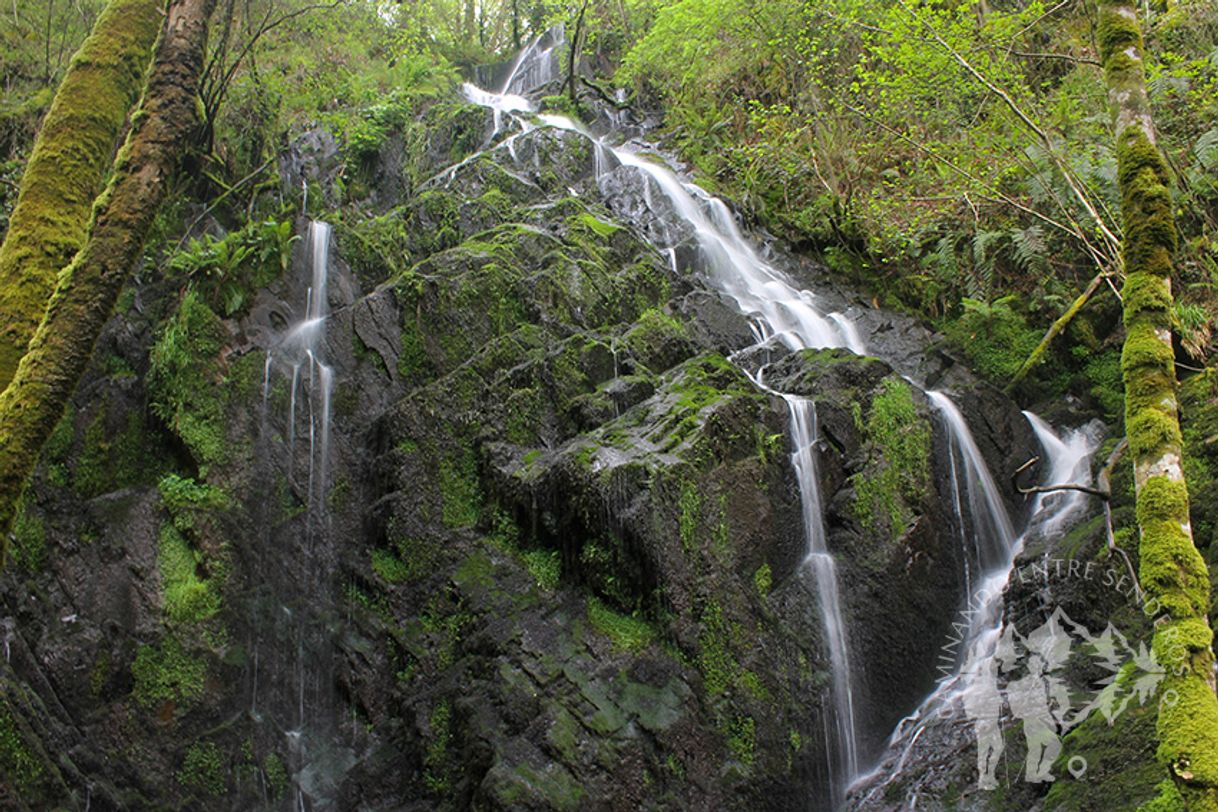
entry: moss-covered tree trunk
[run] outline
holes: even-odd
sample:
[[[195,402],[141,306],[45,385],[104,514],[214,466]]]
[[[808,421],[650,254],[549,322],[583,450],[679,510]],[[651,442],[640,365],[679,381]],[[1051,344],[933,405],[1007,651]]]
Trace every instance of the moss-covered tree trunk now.
[[[85,241],[92,204],[113,161],[114,149],[128,114],[138,98],[163,18],[164,0],[111,0],[71,63],[38,134],[20,185],[18,198],[4,242],[0,247],[0,388],[8,384],[45,311],[59,271],[69,263]]]
[[[1218,810],[1218,701],[1214,689],[1212,634],[1208,621],[1210,586],[1206,565],[1193,542],[1182,456],[1171,331],[1173,299],[1171,289],[1172,259],[1177,239],[1166,163],[1158,148],[1145,87],[1142,38],[1134,1],[1101,0],[1099,31],[1105,78],[1115,129],[1124,232],[1123,253],[1127,275],[1123,293],[1126,336],[1122,359],[1126,399],[1126,426],[1135,472],[1137,518],[1140,535],[1140,579],[1155,619],[1153,651],[1166,673],[1160,691],[1157,756],[1174,780],[1163,785],[1164,801],[1177,808],[1181,799],[1189,810]]]
[[[144,241],[171,174],[198,121],[197,90],[205,49],[207,22],[217,0],[173,0],[141,105],[127,140],[118,157],[110,183],[97,203],[96,215],[84,247],[58,277],[58,283],[43,318],[10,384],[0,396],[0,532],[0,539],[6,539],[17,501],[45,440],[57,422],[90,357],[97,338],[130,271],[141,256]]]

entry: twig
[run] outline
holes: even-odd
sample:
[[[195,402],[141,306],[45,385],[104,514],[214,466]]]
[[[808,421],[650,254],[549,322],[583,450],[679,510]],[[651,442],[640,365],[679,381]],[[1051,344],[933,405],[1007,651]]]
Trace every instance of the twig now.
[[[1097,60],[1086,57],[1078,57],[1067,54],[1043,53],[1015,51],[1012,49],[1011,54],[1018,57],[1034,59],[1051,59],[1062,60],[1080,64],[1088,64],[1098,66],[1102,64]]]
[[[175,249],[180,251],[196,226],[209,214],[234,192],[259,175],[275,160],[277,156],[272,156],[251,173],[229,188],[204,209],[202,213],[189,224]]]
[[[1112,516],[1110,499],[1105,499],[1104,506],[1107,540],[1107,548],[1112,552],[1118,553],[1124,561],[1129,572],[1140,603],[1144,594],[1130,558],[1125,551],[1116,544]],[[1116,446],[1106,461],[1098,477],[1098,485],[1111,493],[1111,477],[1117,463],[1128,447],[1128,437],[1124,437]]]
[[[1012,476],[1012,479],[1037,464],[1041,461],[1041,457],[1038,455],[1032,457],[1017,469]]]

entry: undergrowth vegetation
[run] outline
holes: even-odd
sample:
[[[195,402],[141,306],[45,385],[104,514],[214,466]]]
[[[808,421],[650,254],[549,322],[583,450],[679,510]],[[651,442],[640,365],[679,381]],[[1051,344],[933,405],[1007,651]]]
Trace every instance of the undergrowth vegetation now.
[[[1005,385],[1048,327],[1098,272],[1120,272],[1110,234],[1119,238],[1116,168],[1091,7],[1081,3],[991,3],[921,4],[843,0],[812,4],[783,0],[762,6],[750,0],[681,0],[661,5],[651,28],[626,55],[617,78],[663,106],[668,134],[704,182],[735,200],[770,229],[819,251],[833,270],[870,289],[878,300],[919,313],[941,325],[953,346],[996,383]],[[1178,322],[1183,355],[1199,366],[1213,352],[1214,286],[1218,279],[1218,182],[1218,50],[1218,10],[1208,3],[1149,4],[1149,86],[1164,146],[1177,172],[1177,199],[1184,241],[1178,262]],[[1105,283],[1035,372],[1023,392],[1035,398],[1072,389],[1114,416],[1120,388],[1109,373],[1116,362],[1119,303]]]

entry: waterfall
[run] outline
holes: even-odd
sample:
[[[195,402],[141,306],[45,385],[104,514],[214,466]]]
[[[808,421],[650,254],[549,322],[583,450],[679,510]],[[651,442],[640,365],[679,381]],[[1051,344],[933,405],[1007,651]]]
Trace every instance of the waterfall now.
[[[333,707],[332,678],[328,657],[330,632],[325,627],[332,580],[332,553],[327,549],[328,533],[327,495],[329,486],[334,369],[326,363],[325,339],[329,307],[331,226],[323,221],[309,221],[305,242],[308,274],[302,311],[268,350],[264,370],[261,426],[264,453],[272,453],[270,403],[273,379],[279,374],[287,387],[287,410],[282,416],[283,468],[289,487],[302,495],[303,507],[303,532],[289,530],[286,538],[268,526],[268,551],[275,546],[286,565],[272,568],[263,623],[255,623],[256,635],[253,645],[255,669],[251,691],[251,713],[256,720],[267,714],[287,739],[294,781],[294,808],[328,809],[328,790],[319,787],[314,764],[330,758]],[[262,645],[278,646],[278,657],[268,659],[292,665],[273,678],[259,705],[257,666]]]
[[[582,135],[593,142],[598,179],[620,164],[645,172],[684,223],[690,225],[714,285],[736,302],[742,312],[753,316],[759,338],[775,336],[792,349],[844,347],[861,354],[866,350],[857,330],[840,313],[822,314],[812,293],[797,288],[793,282],[763,259],[752,243],[744,237],[726,204],[694,185],[685,185],[671,170],[597,138],[586,127],[565,116],[547,114],[536,116],[543,124]],[[858,772],[859,759],[848,639],[835,560],[827,548],[815,461],[817,431],[814,403],[808,399],[777,393],[786,401],[790,415],[793,466],[799,490],[806,544],[805,566],[812,572],[817,589],[818,604],[830,658],[833,730],[827,743],[831,756],[831,796],[840,804],[851,780]],[[493,110],[497,132],[503,116],[536,111],[531,102],[509,90],[529,91],[530,87],[516,85],[516,69],[500,93],[492,93],[466,84],[466,98]],[[675,245],[656,246],[668,249],[674,269],[678,263]],[[526,130],[534,126],[525,119],[518,119]]]
[[[1030,515],[1022,535],[1004,535],[1011,527],[995,489],[993,500],[987,495],[994,484],[981,463],[980,472],[969,463],[977,449],[970,432],[950,398],[940,393],[929,393],[951,431],[953,446],[962,455],[964,464],[957,468],[953,457],[954,502],[957,521],[964,522],[961,503],[993,505],[996,515],[982,517],[982,524],[998,535],[990,540],[994,545],[1009,537],[1003,561],[982,572],[981,585],[971,591],[965,614],[968,620],[954,652],[957,660],[967,652],[975,652],[983,665],[993,656],[1004,630],[1003,591],[1025,540],[1035,537],[1057,538],[1085,505],[1086,494],[1073,490],[1038,495],[1031,504]],[[901,721],[886,744],[886,755],[871,772],[858,778],[856,786],[869,788],[862,800],[889,803],[885,793],[913,756],[924,733],[940,724],[954,724],[971,691],[975,690],[979,671],[958,669],[959,663],[944,663],[945,677],[915,711]],[[1024,414],[1040,443],[1048,463],[1041,483],[1045,486],[1070,484],[1091,485],[1090,461],[1098,443],[1098,432],[1090,425],[1069,432],[1062,438],[1039,416],[1025,410]]]
[[[1015,554],[1016,533],[993,477],[960,410],[953,400],[943,392],[927,391],[927,396],[941,417],[948,433],[950,453],[956,488],[953,498],[957,520],[963,527],[971,516],[972,523],[972,559],[983,575],[1008,568]],[[967,514],[959,509],[967,505]]]
[[[790,456],[799,485],[805,535],[805,555],[803,566],[811,568],[817,587],[819,606],[831,656],[832,692],[837,750],[841,764],[831,766],[831,796],[837,804],[844,799],[846,786],[858,771],[858,751],[848,644],[840,597],[836,563],[827,547],[815,454],[819,433],[815,404],[811,400],[791,395],[783,395],[789,407],[794,450]]]
[[[765,259],[755,243],[743,235],[729,206],[694,184],[684,182],[672,169],[638,153],[651,145],[617,146],[567,116],[537,113],[537,106],[524,95],[536,89],[543,73],[530,74],[521,66],[539,52],[536,41],[523,51],[498,93],[466,84],[466,98],[493,111],[494,129],[488,150],[503,149],[514,159],[514,139],[543,125],[580,135],[592,143],[597,181],[603,194],[609,191],[603,180],[621,165],[644,175],[643,199],[655,218],[647,224],[653,246],[668,256],[675,272],[690,265],[688,255],[679,261],[677,247],[692,236],[700,272],[749,319],[759,346],[778,341],[792,350],[842,347],[862,356],[868,348],[849,314],[823,308],[816,294],[803,289]],[[815,404],[809,399],[770,390],[756,374],[757,385],[783,398],[789,411],[793,469],[799,488],[805,537],[805,562],[813,575],[831,668],[832,729],[825,733],[834,804],[843,802],[846,787],[858,779],[861,758],[856,737],[855,684],[850,665],[850,647],[835,560],[827,546],[816,468],[817,429]],[[927,392],[948,436],[951,477],[951,497],[966,565],[965,579],[971,594],[975,575],[979,580],[978,594],[997,595],[986,603],[969,632],[970,641],[985,643],[1001,619],[1001,590],[1021,542],[966,420],[951,397],[941,392]],[[1070,463],[1070,477],[1087,461],[1071,438],[1051,449],[1045,439],[1052,480]],[[1041,526],[1060,527],[1067,519],[1061,500],[1036,500],[1037,517],[1051,509],[1053,518],[1040,519]],[[922,730],[906,719],[888,743],[916,741]],[[493,144],[506,118],[518,128],[518,133]],[[947,683],[943,683],[910,719],[935,702]],[[1049,430],[1031,420],[1035,431]],[[902,764],[910,749],[901,750]]]

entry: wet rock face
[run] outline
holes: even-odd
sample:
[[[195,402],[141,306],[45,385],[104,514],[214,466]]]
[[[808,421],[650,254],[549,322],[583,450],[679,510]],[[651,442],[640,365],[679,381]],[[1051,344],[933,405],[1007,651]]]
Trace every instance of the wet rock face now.
[[[649,218],[641,174],[623,166],[607,177],[608,205],[599,203],[593,150],[575,134],[541,129],[478,154],[490,128],[489,113],[458,104],[443,111],[418,155],[393,138],[363,179],[375,214],[338,221],[322,356],[334,369],[332,446],[323,509],[314,503],[303,389],[291,428],[291,369],[264,370],[265,355],[304,314],[309,275],[303,244],[291,272],[223,326],[224,345],[199,359],[199,391],[223,393],[195,417],[219,432],[229,453],[203,461],[196,437],[157,411],[159,379],[146,374],[166,320],[181,312],[176,290],[140,288],[139,305],[113,319],[57,447],[48,449],[28,499],[19,559],[2,574],[10,656],[1,665],[0,765],[31,809],[46,800],[94,807],[293,808],[299,792],[313,808],[656,809],[790,809],[828,806],[829,659],[809,570],[785,403],[748,379],[764,366],[767,386],[815,398],[823,431],[819,460],[830,550],[838,557],[856,668],[863,750],[872,751],[933,682],[938,644],[962,595],[958,544],[946,513],[944,435],[923,394],[901,376],[970,393],[963,407],[995,472],[1026,460],[1030,439],[1017,410],[929,347],[934,338],[907,318],[869,309],[848,291],[826,290],[893,364],[837,352],[789,354],[773,346],[735,355],[756,341],[746,318],[657,244],[683,258],[693,249],[678,217]],[[337,165],[332,143],[317,133],[294,150],[285,184],[327,183]],[[775,262],[803,281],[823,273],[775,249]]]

